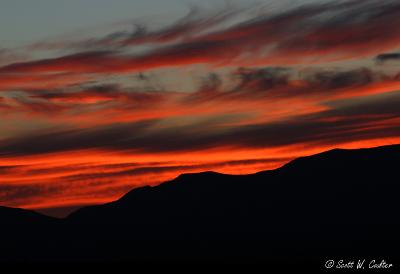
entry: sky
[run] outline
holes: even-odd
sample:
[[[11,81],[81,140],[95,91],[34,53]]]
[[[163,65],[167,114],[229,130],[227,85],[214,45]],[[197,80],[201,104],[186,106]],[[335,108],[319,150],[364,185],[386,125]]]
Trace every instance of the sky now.
[[[232,174],[246,174],[279,167],[295,158],[335,148],[361,148],[400,143],[400,28],[400,2],[391,0],[297,1],[246,1],[242,0],[218,1],[149,0],[145,1],[62,0],[0,0],[0,205],[27,208],[61,216],[76,207],[113,201],[135,187],[159,184],[180,174],[212,170]]]

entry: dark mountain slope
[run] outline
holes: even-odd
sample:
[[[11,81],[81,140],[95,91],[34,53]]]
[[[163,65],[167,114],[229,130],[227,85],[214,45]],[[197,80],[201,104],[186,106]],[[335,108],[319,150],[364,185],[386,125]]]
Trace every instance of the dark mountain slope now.
[[[105,205],[82,208],[63,220],[58,220],[54,226],[46,226],[39,234],[35,252],[23,255],[30,260],[80,261],[199,260],[277,262],[297,262],[305,260],[320,266],[327,258],[352,256],[361,257],[365,256],[396,260],[399,256],[400,237],[398,233],[400,226],[398,211],[400,207],[400,186],[398,178],[398,164],[400,160],[400,145],[370,149],[350,150],[334,150],[308,157],[300,158],[276,170],[241,176],[226,175],[210,172],[182,175],[173,180],[157,186],[134,189],[119,200]],[[10,235],[8,239],[12,246],[24,246],[17,235]],[[26,250],[32,250],[32,244]]]
[[[50,222],[55,219],[35,212],[34,211],[26,210],[18,208],[14,208],[4,207],[0,206],[0,225],[4,226],[13,225],[23,226],[26,225],[30,225],[34,223],[46,223]]]

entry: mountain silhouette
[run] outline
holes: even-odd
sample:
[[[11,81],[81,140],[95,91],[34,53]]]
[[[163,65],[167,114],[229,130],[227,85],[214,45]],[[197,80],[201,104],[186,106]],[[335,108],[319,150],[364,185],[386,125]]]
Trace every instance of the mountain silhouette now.
[[[25,210],[0,208],[0,224],[2,228],[2,248],[0,252],[0,260],[6,262],[147,262],[155,261],[175,262],[249,262],[283,264],[307,264],[321,268],[326,260],[332,258],[370,258],[392,262],[400,258],[400,221],[398,217],[400,187],[398,177],[398,164],[400,160],[400,144],[378,148],[351,150],[336,149],[311,156],[299,158],[277,169],[249,175],[228,175],[211,172],[181,175],[156,187],[145,187],[134,189],[118,200],[107,204],[82,208],[63,219],[56,219]]]

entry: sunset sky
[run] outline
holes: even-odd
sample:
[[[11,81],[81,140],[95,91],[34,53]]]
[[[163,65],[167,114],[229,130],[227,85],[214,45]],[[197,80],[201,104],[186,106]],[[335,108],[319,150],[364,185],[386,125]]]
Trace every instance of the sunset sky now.
[[[245,174],[278,167],[296,157],[336,148],[358,148],[400,143],[400,0],[348,0],[344,1],[288,0],[251,1],[129,0],[1,0],[0,8],[0,205],[34,209],[55,214],[67,213],[69,208],[113,201],[137,186],[157,184],[180,174],[210,170],[234,174]]]

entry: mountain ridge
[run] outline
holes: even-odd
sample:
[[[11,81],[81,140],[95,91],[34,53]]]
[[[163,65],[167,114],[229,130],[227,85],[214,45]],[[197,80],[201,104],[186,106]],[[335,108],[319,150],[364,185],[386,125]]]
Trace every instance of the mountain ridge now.
[[[174,179],[153,187],[148,186],[134,189],[116,201],[102,205],[86,207],[78,210],[66,218],[57,220],[47,219],[36,226],[30,221],[23,226],[4,226],[3,241],[14,253],[5,254],[6,260],[19,261],[22,257],[34,261],[95,261],[180,260],[269,261],[288,261],[302,259],[318,264],[325,258],[331,256],[383,256],[393,260],[400,257],[397,247],[400,243],[400,220],[396,218],[399,202],[400,186],[396,181],[400,159],[400,144],[382,147],[353,150],[333,150],[296,159],[278,169],[246,175],[230,175],[213,172],[183,174]]]
[[[183,173],[179,175],[175,178],[161,183],[161,184],[154,186],[146,185],[133,189],[129,191],[120,198],[114,201],[107,203],[103,204],[84,207],[83,208],[103,206],[104,205],[117,203],[120,200],[124,200],[130,193],[144,190],[148,190],[152,188],[156,188],[162,185],[176,182],[184,178],[187,178],[191,176],[214,175],[235,176],[250,176],[260,174],[264,174],[272,172],[277,172],[298,163],[300,161],[308,160],[313,158],[326,156],[328,155],[341,153],[340,154],[348,153],[348,152],[352,153],[356,152],[361,153],[367,152],[372,150],[375,151],[382,151],[394,149],[400,151],[400,144],[396,144],[394,145],[388,145],[376,147],[368,148],[350,149],[336,148],[315,154],[304,156],[299,157],[292,160],[282,166],[275,169],[261,171],[251,174],[238,175],[226,174],[213,171],[206,171],[194,173]],[[78,209],[67,216],[67,219],[70,215],[74,215],[74,214],[81,209]]]
[[[308,160],[312,158],[324,156],[336,153],[341,153],[341,154],[350,152],[351,153],[357,152],[362,153],[367,152],[372,150],[377,151],[379,150],[382,151],[389,149],[394,149],[400,151],[400,144],[394,144],[368,148],[347,149],[341,148],[334,148],[329,150],[314,154],[303,156],[298,157],[279,167],[274,169],[269,170],[265,170],[250,174],[245,174],[237,175],[227,174],[214,171],[207,171],[191,173],[183,173],[172,179],[161,183],[157,185],[153,186],[149,185],[145,185],[138,187],[134,188],[126,193],[120,198],[116,200],[102,204],[85,206],[77,209],[64,217],[56,218],[42,213],[35,210],[26,209],[18,207],[0,206],[0,211],[2,208],[9,209],[13,209],[22,210],[26,212],[34,212],[40,215],[56,219],[65,219],[74,214],[81,209],[106,205],[115,203],[122,199],[126,198],[125,196],[142,189],[146,189],[155,188],[161,185],[170,183],[181,179],[182,178],[204,174],[216,174],[230,176],[249,176],[259,174],[269,173],[274,171],[278,171],[286,168],[298,163],[299,161]],[[1,210],[0,213],[1,216]]]

